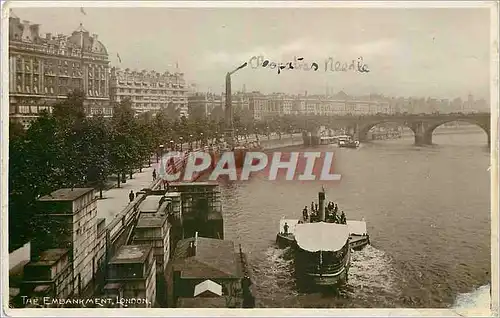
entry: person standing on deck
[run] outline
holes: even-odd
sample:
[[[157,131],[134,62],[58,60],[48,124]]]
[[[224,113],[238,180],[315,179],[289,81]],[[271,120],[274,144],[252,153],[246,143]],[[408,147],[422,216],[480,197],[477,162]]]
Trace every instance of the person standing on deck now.
[[[311,213],[314,212],[314,202],[311,202]]]
[[[307,221],[308,217],[308,213],[309,215],[307,208],[307,206],[305,206],[302,212],[303,212],[303,217],[304,221]]]
[[[284,234],[287,235],[288,235],[288,231],[289,227],[287,223],[285,221],[284,228]]]
[[[153,181],[155,181],[157,176],[156,173],[156,169],[154,169],[152,173]]]
[[[129,194],[129,198],[130,202],[134,201],[135,196],[133,190],[131,190]]]
[[[346,217],[344,211],[342,211],[340,219],[341,224],[346,224]]]

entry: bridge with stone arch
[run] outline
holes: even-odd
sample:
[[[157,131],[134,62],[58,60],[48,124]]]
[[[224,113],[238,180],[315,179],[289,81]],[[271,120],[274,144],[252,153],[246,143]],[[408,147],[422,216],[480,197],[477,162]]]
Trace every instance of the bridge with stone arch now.
[[[415,145],[431,145],[433,132],[438,127],[446,123],[457,121],[465,122],[476,125],[483,129],[487,135],[488,145],[491,145],[491,138],[490,123],[491,113],[470,113],[466,114],[458,113],[452,113],[450,114],[412,114],[390,115],[386,114],[382,115],[346,116],[328,116],[318,117],[314,119],[306,119],[306,131],[304,134],[304,144],[319,144],[319,127],[324,126],[328,128],[348,128],[349,133],[356,139],[360,141],[366,141],[369,130],[379,124],[386,123],[396,123],[407,127],[413,131],[415,140]]]

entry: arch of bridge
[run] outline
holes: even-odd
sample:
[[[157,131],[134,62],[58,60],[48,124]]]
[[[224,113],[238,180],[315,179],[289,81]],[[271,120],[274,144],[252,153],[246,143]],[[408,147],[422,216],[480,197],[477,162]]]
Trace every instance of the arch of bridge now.
[[[489,118],[485,118],[463,117],[459,117],[457,118],[453,118],[440,120],[431,122],[425,129],[425,138],[432,142],[432,136],[435,130],[439,127],[447,123],[456,121],[465,122],[472,124],[481,128],[486,134],[488,139],[488,143],[490,143],[491,134],[490,127],[490,123]]]

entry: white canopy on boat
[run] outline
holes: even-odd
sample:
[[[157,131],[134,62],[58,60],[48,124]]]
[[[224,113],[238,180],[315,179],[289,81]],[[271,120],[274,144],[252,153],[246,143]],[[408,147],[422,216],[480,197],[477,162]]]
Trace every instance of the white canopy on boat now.
[[[367,233],[366,222],[364,221],[351,220],[347,220],[347,225],[349,229],[349,234],[364,235]]]
[[[302,249],[310,252],[325,251],[338,251],[345,245],[349,237],[349,230],[347,225],[332,223],[319,222],[317,223],[311,223],[297,224],[295,228],[295,239],[298,246]]]

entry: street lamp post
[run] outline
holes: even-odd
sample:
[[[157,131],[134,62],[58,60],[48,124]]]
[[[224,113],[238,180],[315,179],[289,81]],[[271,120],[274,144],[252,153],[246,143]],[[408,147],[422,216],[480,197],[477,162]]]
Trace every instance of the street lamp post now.
[[[160,150],[160,158],[163,158],[164,150],[164,145],[162,144],[159,146]]]
[[[205,142],[204,144],[204,135],[202,131],[200,134],[200,142],[201,146],[204,146]]]

